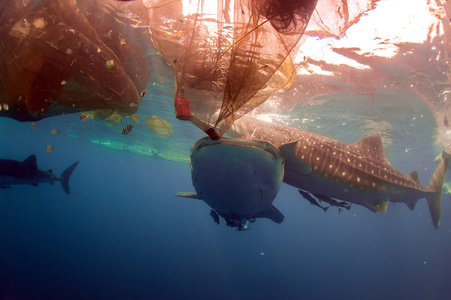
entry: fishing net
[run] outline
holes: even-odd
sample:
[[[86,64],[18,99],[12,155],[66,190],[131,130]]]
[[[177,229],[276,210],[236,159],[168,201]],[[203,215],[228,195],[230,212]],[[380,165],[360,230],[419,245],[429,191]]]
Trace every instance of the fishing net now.
[[[134,114],[138,108],[142,93],[149,79],[149,75],[142,45],[138,45],[132,38],[133,32],[140,31],[140,34],[146,34],[131,19],[122,15],[106,1],[76,0],[5,0],[0,2],[0,115],[14,118],[21,121],[36,120],[65,113],[97,109],[109,109],[108,115],[116,112],[122,115]]]
[[[305,32],[306,35],[309,35],[322,38],[327,37],[332,37],[339,38],[343,37],[347,29],[352,25],[358,22],[363,15],[376,7],[377,0],[355,0],[351,1],[343,0],[323,0],[318,2],[316,8],[312,15],[311,19]]]
[[[222,134],[241,116],[258,106],[279,89],[290,86],[295,78],[295,71],[290,54],[297,48],[317,2],[310,0],[223,0],[212,1],[195,0],[144,0],[144,4],[148,7],[152,37],[155,46],[175,71],[175,102],[176,114],[179,119],[189,120],[206,132],[210,127]]]

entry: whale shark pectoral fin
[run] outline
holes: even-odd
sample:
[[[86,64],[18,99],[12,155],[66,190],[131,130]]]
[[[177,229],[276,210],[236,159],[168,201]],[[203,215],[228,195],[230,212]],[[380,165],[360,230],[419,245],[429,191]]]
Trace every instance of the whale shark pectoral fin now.
[[[271,207],[254,215],[254,217],[259,218],[266,218],[271,220],[275,222],[276,223],[280,223],[284,220],[284,216],[277,208],[272,205]]]
[[[280,150],[285,159],[285,163],[290,165],[294,169],[298,170],[301,175],[307,175],[311,173],[312,171],[312,167],[301,159],[302,155],[302,150],[299,145],[298,141],[295,142],[286,144],[285,144],[279,147]]]
[[[191,198],[195,199],[199,199],[197,194],[192,192],[180,192],[175,195],[177,197]]]

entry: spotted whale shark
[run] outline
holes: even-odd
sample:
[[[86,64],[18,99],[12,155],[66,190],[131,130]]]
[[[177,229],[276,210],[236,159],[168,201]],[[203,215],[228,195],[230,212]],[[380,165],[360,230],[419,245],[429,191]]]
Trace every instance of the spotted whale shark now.
[[[192,180],[196,193],[184,192],[179,193],[175,196],[202,200],[214,210],[213,217],[216,223],[217,214],[225,219],[228,226],[237,227],[239,231],[249,229],[249,224],[257,218],[266,218],[280,224],[285,217],[272,204],[278,192],[284,176],[284,160],[278,148],[265,141],[222,138],[215,140],[209,137],[205,137],[196,142],[191,149],[190,159]]]
[[[320,197],[327,197],[365,206],[373,211],[386,212],[389,202],[404,202],[412,211],[419,199],[426,198],[434,227],[438,228],[441,217],[441,191],[451,151],[443,151],[442,159],[433,174],[429,184],[425,186],[420,183],[417,170],[407,174],[393,167],[388,160],[384,152],[380,136],[369,136],[354,144],[348,144],[303,130],[281,125],[266,122],[247,116],[237,119],[229,132],[229,135],[242,138],[265,140],[279,147],[285,159],[285,172],[283,181],[288,184]]]
[[[61,176],[54,175],[51,169],[47,171],[38,169],[37,164],[37,160],[35,155],[31,155],[23,161],[19,161],[6,159],[0,159],[0,188],[10,188],[10,185],[21,184],[27,184],[36,186],[40,183],[48,183],[53,185],[54,182],[59,181],[67,194],[70,194],[69,180],[72,173],[79,162],[77,161],[66,169]]]

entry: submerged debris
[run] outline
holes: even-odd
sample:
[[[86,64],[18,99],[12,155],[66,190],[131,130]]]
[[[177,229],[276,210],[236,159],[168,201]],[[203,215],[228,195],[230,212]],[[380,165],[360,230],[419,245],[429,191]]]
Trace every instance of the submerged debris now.
[[[173,133],[173,128],[171,124],[167,121],[166,120],[161,118],[154,115],[149,117],[145,119],[145,122],[151,131],[157,135],[161,137],[170,137]]]

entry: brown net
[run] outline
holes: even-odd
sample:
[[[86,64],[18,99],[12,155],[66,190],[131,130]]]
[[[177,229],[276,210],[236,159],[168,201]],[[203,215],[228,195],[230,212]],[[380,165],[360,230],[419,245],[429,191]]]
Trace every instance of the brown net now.
[[[351,1],[345,0],[324,0],[319,1],[309,23],[308,27],[305,32],[306,35],[316,36],[321,38],[328,37],[342,37],[350,26],[358,22],[363,15],[376,7],[376,3],[380,0],[355,0]]]
[[[189,109],[177,113],[180,119],[188,119],[205,131],[211,127],[220,133],[224,133],[236,119],[250,111],[262,103],[276,91],[292,84],[295,77],[295,72],[290,54],[296,49],[316,5],[317,0],[220,0],[214,1],[192,0],[144,0],[145,5],[149,8],[150,25],[154,44],[175,71],[175,105],[189,105]],[[181,104],[182,100],[188,103]]]
[[[2,109],[0,115],[14,118],[21,121],[36,120],[65,113],[97,109],[109,109],[123,115],[136,113],[140,102],[141,94],[150,78],[143,50],[132,41],[131,33],[141,29],[133,27],[133,23],[130,19],[121,17],[120,12],[104,1],[78,0],[5,0],[0,3],[0,102]]]

